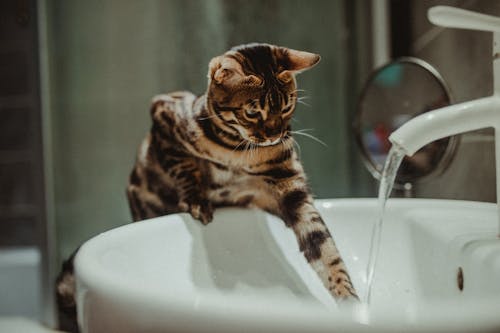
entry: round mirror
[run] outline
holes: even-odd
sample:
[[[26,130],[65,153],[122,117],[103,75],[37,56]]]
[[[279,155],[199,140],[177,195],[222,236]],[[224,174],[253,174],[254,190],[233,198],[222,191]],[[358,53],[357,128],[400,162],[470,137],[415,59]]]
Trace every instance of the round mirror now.
[[[414,117],[425,112],[443,107],[451,104],[451,97],[448,89],[444,81],[437,71],[429,64],[419,59],[413,58],[401,58],[375,71],[369,79],[362,92],[354,125],[356,137],[367,166],[374,176],[379,180],[391,144],[388,138],[391,133],[404,123]],[[442,139],[428,144],[412,156],[404,158],[396,178],[396,184],[402,185],[411,184],[424,177],[441,172],[448,166],[457,144],[456,137]]]

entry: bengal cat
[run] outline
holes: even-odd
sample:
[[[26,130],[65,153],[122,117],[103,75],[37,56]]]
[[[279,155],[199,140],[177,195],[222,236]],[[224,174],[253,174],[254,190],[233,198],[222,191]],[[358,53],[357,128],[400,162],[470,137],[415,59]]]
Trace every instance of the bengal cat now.
[[[257,207],[281,218],[295,233],[300,249],[331,294],[338,300],[358,299],[344,263],[327,228],[315,207],[302,165],[294,148],[290,122],[297,103],[297,91],[295,75],[316,65],[320,59],[320,55],[266,44],[249,44],[236,47],[210,61],[207,93],[198,97],[189,92],[176,92],[155,97],[151,106],[152,128],[140,147],[136,162],[129,179],[127,194],[134,221],[180,212],[187,212],[204,224],[211,222],[214,208],[226,206]],[[62,328],[77,332],[74,296],[73,255],[64,265],[56,286],[60,318],[68,322]]]
[[[154,97],[151,108],[152,128],[140,147],[135,167],[131,173],[127,193],[132,214],[135,221],[178,212],[187,212],[204,224],[211,222],[214,208],[226,206],[257,207],[281,218],[295,233],[300,249],[331,294],[338,299],[357,298],[356,294],[343,261],[327,228],[313,204],[313,200],[304,171],[294,148],[290,123],[297,101],[297,91],[295,75],[316,65],[320,59],[319,55],[266,44],[249,44],[236,47],[209,62],[208,88],[205,94],[198,97],[189,92],[176,92]]]

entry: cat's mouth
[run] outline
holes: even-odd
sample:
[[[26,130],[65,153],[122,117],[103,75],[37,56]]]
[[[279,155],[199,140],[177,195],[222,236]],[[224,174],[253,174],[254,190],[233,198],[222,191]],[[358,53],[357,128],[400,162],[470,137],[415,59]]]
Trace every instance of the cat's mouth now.
[[[273,140],[271,139],[267,139],[263,141],[256,143],[260,146],[270,146],[275,145],[281,142],[281,137],[279,137]]]
[[[277,135],[269,137],[261,136],[249,135],[246,133],[240,133],[241,137],[249,143],[255,146],[264,147],[273,146],[282,143],[283,140],[287,137],[286,133],[281,133]]]
[[[282,137],[280,136],[276,138],[259,139],[255,138],[251,138],[247,139],[249,142],[257,146],[265,147],[270,146],[276,145],[278,144],[282,141]]]

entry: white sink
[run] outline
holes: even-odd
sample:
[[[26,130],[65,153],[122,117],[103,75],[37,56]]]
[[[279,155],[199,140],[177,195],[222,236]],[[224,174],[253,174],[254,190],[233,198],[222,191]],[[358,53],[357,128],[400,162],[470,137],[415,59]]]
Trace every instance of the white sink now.
[[[78,319],[84,332],[359,332],[500,332],[500,240],[496,238],[497,224],[496,205],[476,202],[436,200],[390,199],[388,206],[370,308],[338,309],[314,272],[300,253],[293,233],[277,218],[257,210],[223,209],[217,211],[213,222],[206,227],[185,214],[167,216],[125,226],[103,233],[84,244],[76,258]],[[365,273],[371,229],[377,215],[377,201],[373,199],[343,199],[339,200],[318,200],[316,204],[340,248],[359,294],[365,293]],[[458,276],[459,267],[463,277],[463,290],[459,289]]]

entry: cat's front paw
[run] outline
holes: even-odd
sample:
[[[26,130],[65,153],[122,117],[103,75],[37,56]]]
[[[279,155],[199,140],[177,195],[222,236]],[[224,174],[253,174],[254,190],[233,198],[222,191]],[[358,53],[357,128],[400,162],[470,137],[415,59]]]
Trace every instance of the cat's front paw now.
[[[211,222],[213,218],[213,210],[212,206],[208,201],[207,203],[197,204],[191,205],[190,209],[190,213],[193,217],[194,218],[199,220],[205,225]]]
[[[355,290],[350,281],[342,278],[337,278],[337,279],[330,281],[330,285],[329,289],[331,294],[338,300],[347,301],[355,301],[353,300],[359,301],[359,297],[357,295]]]
[[[200,221],[205,225],[211,222],[213,218],[213,208],[211,204],[208,200],[200,200],[200,202],[192,203],[181,203],[180,206],[182,210],[190,213],[192,217]]]

